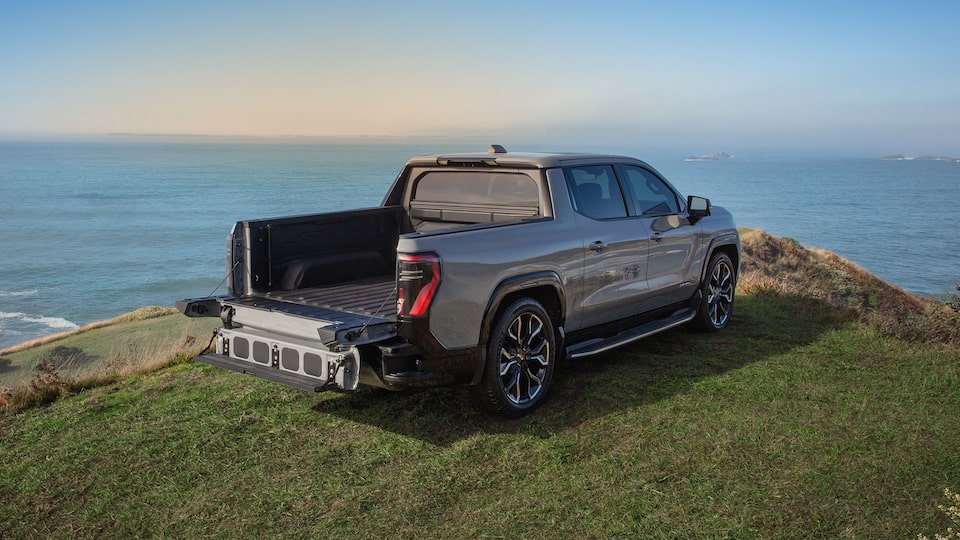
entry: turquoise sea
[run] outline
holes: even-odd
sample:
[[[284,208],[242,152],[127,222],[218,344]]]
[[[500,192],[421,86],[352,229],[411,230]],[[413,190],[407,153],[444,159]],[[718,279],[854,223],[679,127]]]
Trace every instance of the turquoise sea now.
[[[960,163],[937,161],[885,161],[876,156],[828,157],[769,151],[728,151],[734,158],[712,161],[685,161],[691,149],[653,149],[627,144],[584,144],[434,139],[384,139],[264,141],[240,139],[144,137],[114,137],[86,140],[0,141],[0,348],[148,305],[171,306],[176,299],[210,294],[224,276],[224,240],[235,220],[376,206],[409,156],[455,151],[485,151],[488,142],[501,142],[511,150],[588,151],[626,154],[644,159],[664,174],[682,193],[704,195],[733,212],[739,226],[759,228],[840,254],[892,283],[923,296],[951,291],[960,277],[960,223],[955,212],[960,194]]]

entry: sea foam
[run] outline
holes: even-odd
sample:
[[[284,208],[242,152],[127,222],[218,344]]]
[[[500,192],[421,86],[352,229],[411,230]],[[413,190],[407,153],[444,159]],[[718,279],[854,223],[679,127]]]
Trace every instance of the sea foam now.
[[[0,298],[17,298],[22,297],[35,296],[39,293],[39,289],[34,288],[26,290],[18,291],[8,291],[0,290]]]
[[[19,312],[0,312],[0,320],[7,320],[11,319],[15,322],[30,323],[42,325],[52,329],[57,329],[64,330],[77,328],[78,325],[66,319],[60,317],[38,316],[30,315]]]

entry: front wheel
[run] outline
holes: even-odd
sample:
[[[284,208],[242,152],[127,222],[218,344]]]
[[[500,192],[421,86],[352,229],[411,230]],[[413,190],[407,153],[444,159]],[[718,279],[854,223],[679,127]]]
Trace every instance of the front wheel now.
[[[470,389],[475,403],[483,410],[509,418],[518,418],[524,416],[542,402],[550,385],[555,365],[556,353],[555,330],[548,314],[540,303],[530,298],[521,298],[512,303],[495,321],[488,341],[485,367],[481,382]]]
[[[724,253],[716,253],[711,257],[706,276],[701,286],[701,293],[702,297],[694,323],[695,328],[702,331],[711,332],[719,331],[728,325],[733,312],[736,283],[736,274],[730,257]]]

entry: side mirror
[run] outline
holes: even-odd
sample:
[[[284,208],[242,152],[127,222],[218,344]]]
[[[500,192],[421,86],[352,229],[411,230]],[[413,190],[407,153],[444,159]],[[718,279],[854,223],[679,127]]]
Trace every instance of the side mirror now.
[[[687,206],[688,214],[692,222],[694,222],[707,216],[711,215],[711,207],[709,199],[696,196],[687,196]]]

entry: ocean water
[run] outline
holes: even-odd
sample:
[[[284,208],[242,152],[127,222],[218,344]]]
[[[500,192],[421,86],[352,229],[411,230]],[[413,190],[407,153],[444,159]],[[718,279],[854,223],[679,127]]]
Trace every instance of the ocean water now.
[[[148,305],[171,306],[176,299],[210,294],[225,275],[224,239],[236,220],[331,211],[377,205],[407,158],[414,155],[486,149],[486,144],[473,140],[355,140],[344,142],[317,140],[274,142],[212,139],[178,140],[159,137],[136,139],[118,137],[84,141],[0,141],[0,348]],[[960,190],[960,164],[934,161],[884,161],[871,156],[842,158],[740,152],[732,160],[684,161],[689,151],[620,146],[533,144],[507,145],[512,150],[581,150],[628,154],[644,159],[663,173],[682,193],[702,195],[734,212],[738,225],[759,228],[837,253],[911,292],[926,296],[952,289],[960,276],[960,227],[955,210]]]

